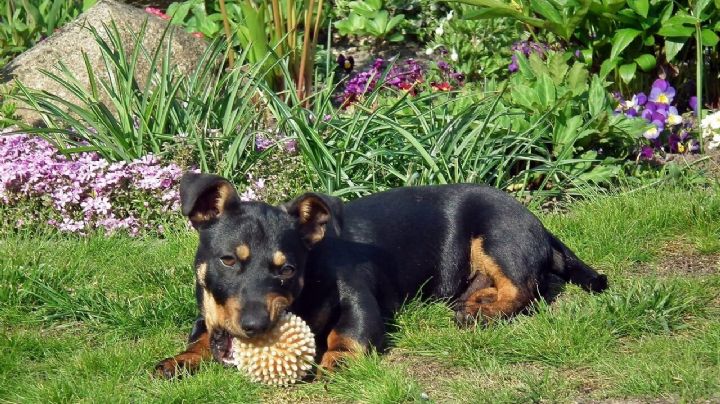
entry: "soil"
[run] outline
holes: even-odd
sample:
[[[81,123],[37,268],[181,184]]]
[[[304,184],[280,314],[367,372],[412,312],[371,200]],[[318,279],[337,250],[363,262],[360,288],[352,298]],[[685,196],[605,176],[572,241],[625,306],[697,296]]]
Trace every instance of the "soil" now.
[[[720,253],[706,254],[702,254],[698,252],[685,240],[674,240],[666,243],[661,249],[659,253],[659,260],[653,263],[648,264],[644,263],[635,268],[632,272],[643,274],[654,274],[660,276],[669,276],[673,275],[690,276],[702,276],[720,273]]]
[[[667,162],[672,161],[681,166],[682,167],[692,166],[706,172],[710,178],[720,178],[720,147],[712,150],[708,150],[703,154],[669,154],[665,160]]]

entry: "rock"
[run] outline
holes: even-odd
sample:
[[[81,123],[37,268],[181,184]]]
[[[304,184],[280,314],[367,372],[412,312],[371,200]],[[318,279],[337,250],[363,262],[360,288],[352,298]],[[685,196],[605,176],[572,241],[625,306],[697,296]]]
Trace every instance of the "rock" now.
[[[111,0],[100,0],[97,4],[50,36],[14,59],[0,71],[0,85],[11,87],[15,78],[29,88],[45,90],[76,103],[76,98],[60,85],[39,71],[44,69],[57,71],[58,62],[62,61],[79,81],[83,85],[88,89],[89,85],[87,72],[81,52],[86,52],[96,77],[107,78],[100,49],[87,27],[92,26],[105,37],[103,25],[115,21],[128,54],[135,43],[135,38],[146,18],[148,22],[143,44],[151,56],[156,48],[167,25],[167,21],[149,14],[138,8]],[[171,41],[172,66],[177,67],[180,72],[186,73],[193,70],[207,47],[207,42],[186,32],[180,27],[172,27],[165,40],[165,46]],[[40,120],[40,115],[25,106],[19,105],[17,114],[24,123],[37,124]],[[144,83],[149,69],[149,60],[141,56],[136,71],[136,78],[139,83]],[[110,105],[109,100],[101,99],[106,105]]]

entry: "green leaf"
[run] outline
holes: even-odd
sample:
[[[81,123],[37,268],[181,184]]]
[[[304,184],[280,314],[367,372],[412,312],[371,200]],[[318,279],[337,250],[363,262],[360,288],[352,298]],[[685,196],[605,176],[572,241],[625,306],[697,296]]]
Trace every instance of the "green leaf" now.
[[[591,48],[581,49],[582,59],[587,64],[591,65],[593,61],[593,49]]]
[[[676,14],[664,21],[662,25],[688,25],[693,26],[699,20],[695,17],[687,14]]]
[[[171,17],[171,23],[175,24],[179,24],[183,22],[187,16],[193,3],[189,2],[185,2],[183,3],[174,3],[168,8],[168,12]],[[178,7],[172,7],[176,5]]]
[[[557,24],[563,24],[564,20],[561,15],[551,2],[547,0],[531,0],[530,4],[533,11],[541,15],[547,19],[551,22]]]
[[[630,7],[639,15],[645,18],[647,18],[648,13],[649,9],[649,0],[628,0],[627,2]]]
[[[23,0],[22,2],[27,14],[31,17],[34,25],[39,26],[43,22],[41,14],[37,7],[36,7],[31,3],[27,0]]]
[[[611,42],[612,46],[610,55],[610,59],[614,59],[642,32],[636,29],[628,28],[617,30]]]
[[[712,30],[705,28],[704,27],[701,31],[701,35],[702,43],[703,46],[714,47],[716,46],[720,38]]]
[[[532,71],[536,77],[539,77],[546,74],[549,74],[549,70],[544,61],[540,57],[540,56],[535,53],[531,53],[528,58],[529,64]]]
[[[650,54],[643,54],[634,59],[637,64],[643,71],[648,72],[656,67],[656,59],[654,55]]]
[[[537,97],[543,109],[548,109],[555,103],[556,99],[556,89],[554,84],[552,80],[548,74],[544,74],[539,77],[538,83],[537,81],[535,88],[537,95]]]
[[[613,177],[617,176],[620,169],[618,165],[596,165],[591,171],[580,174],[579,178],[586,181],[592,182],[598,184],[610,181]]]
[[[667,61],[672,61],[675,57],[680,51],[685,44],[685,40],[677,41],[671,38],[665,38],[665,53]]]
[[[667,37],[678,37],[687,38],[693,35],[695,31],[693,27],[682,25],[663,25],[658,31],[659,35]]]
[[[550,74],[555,84],[559,85],[565,80],[565,76],[569,68],[568,64],[564,57],[561,53],[551,53],[548,57],[547,65],[549,68]]]
[[[46,27],[46,31],[45,31],[47,35],[51,35],[54,31],[57,25],[60,20],[61,16],[60,17],[61,10],[64,4],[64,0],[54,0],[51,9],[46,18],[46,22],[45,23]]]
[[[386,39],[391,42],[399,42],[404,40],[404,35],[400,33],[395,33]]]
[[[390,19],[391,20],[387,23],[386,32],[386,33],[390,31],[395,28],[398,24],[405,20],[405,16],[401,14],[400,15],[396,15]]]
[[[536,76],[527,59],[519,50],[516,54],[516,59],[519,67],[519,71],[524,77],[528,79],[532,79]]]
[[[579,130],[582,125],[582,117],[577,114],[566,121],[565,125],[559,124],[555,133],[554,132],[553,147],[553,153],[556,157],[561,154],[567,146],[572,146],[578,135]]]
[[[598,75],[594,75],[591,82],[588,101],[589,112],[592,117],[596,117],[605,109],[606,105],[607,98],[607,94],[603,85],[603,81]]]
[[[569,72],[567,77],[567,81],[569,89],[574,96],[579,95],[587,91],[588,87],[588,78],[589,74],[587,70],[585,65],[581,63],[575,63],[571,68]]]
[[[602,64],[600,68],[600,72],[599,75],[604,79],[611,72],[616,68],[618,63],[619,63],[619,59],[618,58],[614,58],[612,59],[606,59]]]
[[[621,79],[626,83],[628,83],[634,78],[637,67],[637,63],[633,62],[632,63],[624,64],[619,67],[619,71]]]

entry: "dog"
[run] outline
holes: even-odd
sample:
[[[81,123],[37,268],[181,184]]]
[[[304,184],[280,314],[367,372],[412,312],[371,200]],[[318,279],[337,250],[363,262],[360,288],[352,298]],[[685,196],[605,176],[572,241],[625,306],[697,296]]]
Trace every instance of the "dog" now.
[[[190,333],[186,351],[157,363],[156,374],[168,378],[197,369],[201,361],[212,358],[222,363],[231,355],[233,337],[250,339],[271,329],[285,309],[305,319],[316,337],[319,367],[331,370],[346,356],[363,353],[372,347],[383,349],[387,322],[405,301],[414,297],[446,299],[452,303],[459,325],[519,314],[544,293],[551,275],[595,293],[608,288],[607,278],[581,261],[573,252],[548,231],[532,213],[507,194],[490,186],[463,184],[396,188],[344,203],[337,198],[317,193],[307,193],[276,207],[262,202],[242,202],[230,181],[215,175],[186,173],[180,183],[181,208],[199,234],[199,243],[194,264],[196,275],[195,294],[200,313]]]

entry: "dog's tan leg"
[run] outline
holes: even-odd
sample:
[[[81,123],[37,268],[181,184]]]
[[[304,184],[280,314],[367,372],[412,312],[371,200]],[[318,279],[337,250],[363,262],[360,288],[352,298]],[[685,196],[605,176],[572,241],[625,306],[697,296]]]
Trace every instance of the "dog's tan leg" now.
[[[367,349],[367,344],[364,344],[349,336],[335,330],[332,330],[328,336],[327,341],[327,351],[323,354],[320,365],[324,369],[330,371],[334,370],[341,361],[345,358],[363,354]]]
[[[470,256],[470,268],[473,279],[467,290],[460,298],[457,317],[461,323],[466,322],[470,319],[476,319],[481,316],[480,320],[485,320],[513,315],[523,310],[532,301],[532,295],[526,287],[517,285],[503,273],[499,265],[484,251],[482,238],[476,238],[471,241]]]
[[[176,377],[184,371],[192,372],[198,369],[201,362],[212,358],[211,348],[210,350],[209,332],[205,330],[196,341],[189,343],[185,351],[175,356],[163,360],[158,363],[155,368],[155,374],[157,377],[170,378]]]

